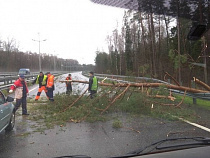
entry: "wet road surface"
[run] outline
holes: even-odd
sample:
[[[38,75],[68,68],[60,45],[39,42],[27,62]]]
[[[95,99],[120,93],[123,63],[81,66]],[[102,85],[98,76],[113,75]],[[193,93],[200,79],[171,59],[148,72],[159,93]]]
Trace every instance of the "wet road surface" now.
[[[19,116],[17,121],[15,130],[9,133],[0,133],[0,157],[12,157],[17,158],[26,157],[38,157],[43,158],[68,155],[87,155],[93,157],[97,157],[118,156],[140,148],[142,148],[152,143],[165,138],[195,136],[204,136],[209,137],[209,133],[180,121],[173,121],[173,122],[154,119],[145,116],[140,118],[132,118],[123,114],[116,114],[123,124],[123,128],[117,129],[113,128],[112,125],[113,121],[90,123],[69,123],[64,127],[57,126],[53,129],[47,130],[42,133],[38,132],[34,132],[32,126],[34,124],[25,117]]]
[[[66,91],[66,87],[65,83],[58,82],[61,80],[65,80],[68,74],[64,74],[55,78],[55,87],[54,94],[58,94],[65,93]],[[72,93],[74,94],[83,93],[84,90],[85,92],[85,88],[86,90],[88,86],[89,85],[85,84],[74,83],[76,82],[72,83],[72,87],[73,89]],[[71,73],[73,81],[74,80],[79,80],[88,81],[88,78],[82,75],[82,72],[74,72],[76,73]],[[36,95],[38,90],[38,85],[34,85],[29,88],[29,98],[35,98]],[[44,97],[45,95],[44,90],[41,94],[41,97]]]
[[[86,155],[99,158],[100,157],[116,156],[123,155],[127,153],[146,146],[162,139],[178,137],[182,137],[201,136],[210,137],[210,133],[185,123],[180,121],[168,121],[155,118],[151,118],[147,116],[136,117],[121,113],[116,113],[112,114],[109,114],[110,120],[106,122],[86,123],[69,123],[64,127],[57,126],[53,129],[46,130],[43,132],[36,131],[34,126],[39,126],[39,124],[27,119],[27,116],[17,115],[15,128],[12,132],[6,133],[4,132],[0,133],[0,158],[6,158],[10,157],[15,158],[45,158],[68,155]],[[56,82],[56,89],[55,93],[61,93],[65,92],[65,84]],[[116,129],[112,127],[115,117],[122,122],[123,128]],[[79,84],[74,83],[73,88],[74,93],[78,93],[78,88],[85,90],[87,85]],[[87,80],[89,79],[82,76],[81,73],[72,73],[72,79]],[[33,98],[36,94],[37,90],[31,91],[29,97]],[[65,79],[66,75],[62,75],[57,80]],[[32,89],[37,86],[33,86],[29,88]],[[44,93],[41,94],[44,98]]]

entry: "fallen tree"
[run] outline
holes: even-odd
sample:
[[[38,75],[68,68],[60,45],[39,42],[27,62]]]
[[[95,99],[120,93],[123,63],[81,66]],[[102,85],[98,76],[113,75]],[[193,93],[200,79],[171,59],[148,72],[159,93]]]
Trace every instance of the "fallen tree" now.
[[[209,86],[205,83],[194,77],[193,76],[194,81],[198,84],[200,85],[207,90],[210,91],[210,86]]]
[[[130,86],[128,83],[127,87],[122,91],[124,92],[122,92],[117,96],[116,96],[112,102],[100,113],[103,114],[116,100],[118,99],[127,91]]]
[[[130,87],[134,87],[138,88],[143,92],[145,87],[147,90],[147,96],[155,98],[166,99],[170,99],[168,100],[174,101],[176,98],[172,96],[171,90],[169,96],[157,95],[159,94],[154,95],[150,95],[148,91],[149,90],[148,88],[152,87],[156,88],[157,87],[162,87],[166,88],[170,90],[171,89],[175,90],[184,91],[184,95],[180,103],[176,105],[174,104],[164,104],[160,103],[160,105],[175,105],[176,107],[180,107],[180,106],[183,102],[187,92],[190,93],[209,93],[210,91],[210,90],[208,91],[192,88],[187,87],[183,86],[169,84],[159,83],[113,83],[115,82],[109,83],[104,83],[105,80],[102,81],[104,82],[100,82],[99,85],[100,86],[108,86],[114,88],[114,87],[117,88],[121,87],[124,88],[117,96],[113,96],[115,97],[109,101],[112,101],[103,109],[96,109],[102,112],[100,113],[102,114],[112,106],[110,105],[112,105],[126,93]],[[68,82],[74,82],[86,84],[90,84],[89,83],[88,81],[74,80],[70,81],[64,80],[60,81],[58,81],[63,83]],[[64,111],[68,109],[76,103],[84,94],[87,90],[86,91],[67,108]],[[103,94],[102,96],[104,96]]]
[[[179,81],[175,81],[177,80],[167,72],[165,72],[164,80],[165,79],[166,81],[166,76],[168,76],[179,86],[181,85],[177,82]]]
[[[165,87],[169,89],[171,89],[183,91],[186,92],[184,91],[191,93],[209,93],[210,91],[210,90],[208,91],[192,88],[187,87],[183,86],[171,85],[172,84],[156,83],[115,83],[117,84],[113,83],[101,83],[100,81],[99,85],[102,86],[107,86],[124,87],[128,87],[126,86],[130,85],[130,87],[143,87],[141,88],[150,87]],[[70,82],[76,82],[86,84],[90,83],[87,81],[73,80]],[[58,81],[63,83],[66,82],[67,82],[67,80],[61,80],[63,81]]]

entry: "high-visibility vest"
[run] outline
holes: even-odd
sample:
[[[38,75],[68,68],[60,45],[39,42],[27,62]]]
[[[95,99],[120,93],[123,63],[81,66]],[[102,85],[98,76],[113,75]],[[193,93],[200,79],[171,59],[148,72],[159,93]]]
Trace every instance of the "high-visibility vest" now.
[[[48,78],[47,83],[47,87],[52,87],[54,84],[54,76],[53,75],[49,75]]]
[[[46,85],[47,77],[45,74],[42,81],[42,85]],[[38,75],[36,82],[38,85],[39,83],[39,79],[40,75]]]
[[[98,82],[96,77],[94,75],[93,80],[93,82],[91,88],[91,90],[97,90],[98,88]]]
[[[66,87],[68,85],[72,85],[72,82],[67,82],[66,83]],[[68,81],[73,79],[70,77],[66,77],[66,80]]]

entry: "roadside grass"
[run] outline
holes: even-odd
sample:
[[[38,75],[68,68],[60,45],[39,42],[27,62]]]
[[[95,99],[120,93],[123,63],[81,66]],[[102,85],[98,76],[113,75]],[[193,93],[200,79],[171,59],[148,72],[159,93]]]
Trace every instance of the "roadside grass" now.
[[[119,129],[117,128],[122,128],[122,122],[119,120],[117,119],[113,121],[112,126],[114,128]]]
[[[210,110],[210,101],[201,99],[196,99],[196,104],[193,104],[193,98],[188,96],[186,96],[184,102],[184,104],[188,104],[189,105],[201,107],[206,109]],[[177,100],[181,100],[182,98],[183,97],[179,95],[175,95],[177,99]]]
[[[195,110],[189,108],[184,104],[181,105],[181,108],[178,108],[174,105],[177,105],[180,101],[178,100],[173,102],[169,100],[165,99],[161,99],[151,98],[146,95],[146,94],[139,93],[135,93],[131,95],[127,94],[125,95],[123,100],[119,102],[115,107],[114,105],[115,111],[122,111],[128,113],[132,115],[140,115],[138,116],[145,115],[153,117],[174,121],[172,120],[177,120],[177,118],[172,117],[175,116],[183,118],[190,120],[194,120],[196,115],[196,114]]]
[[[6,96],[8,96],[9,92],[8,93],[8,89],[4,89],[0,91]]]
[[[148,97],[145,92],[143,94],[141,90],[137,91],[136,88],[131,88],[111,105],[110,105],[114,98],[120,94],[124,89],[109,88],[99,87],[102,89],[100,91],[94,99],[90,99],[88,96],[84,96],[78,101],[73,105],[72,104],[80,95],[71,95],[59,94],[54,97],[55,101],[53,102],[46,100],[35,101],[31,100],[29,102],[29,107],[31,115],[27,118],[33,120],[43,124],[44,122],[44,126],[39,126],[34,130],[41,133],[46,129],[52,128],[56,125],[59,125],[61,127],[65,126],[67,122],[79,123],[83,121],[90,122],[103,121],[114,120],[112,126],[114,128],[121,128],[122,124],[116,116],[111,118],[109,114],[116,113],[124,113],[137,117],[146,116],[168,120],[173,121],[178,119],[172,116],[180,117],[191,121],[195,119],[197,115],[194,109],[189,108],[189,98],[184,98],[186,99],[183,104],[181,104],[180,108],[176,107],[181,101],[183,96],[177,98],[174,102],[167,99],[160,99]],[[152,94],[167,95],[168,92],[164,91],[164,87],[160,87],[159,89],[153,90],[147,89]],[[112,91],[112,93],[109,92]]]

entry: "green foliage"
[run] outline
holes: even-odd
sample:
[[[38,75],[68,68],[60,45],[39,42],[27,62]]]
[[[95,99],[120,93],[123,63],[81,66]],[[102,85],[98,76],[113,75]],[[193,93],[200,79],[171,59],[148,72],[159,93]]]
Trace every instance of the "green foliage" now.
[[[86,121],[94,122],[97,121],[103,121],[105,120],[104,116],[101,116],[99,111],[94,108],[98,107],[96,108],[101,108],[101,106],[103,106],[101,102],[106,100],[102,100],[96,103],[92,103],[97,100],[87,98],[87,96],[79,100],[75,105],[70,108],[69,107],[74,101],[79,96],[69,96],[62,94],[54,96],[55,100],[53,103],[48,101],[47,102],[46,104],[41,104],[36,102],[32,103],[35,104],[31,107],[30,111],[32,111],[32,114],[28,118],[36,121],[41,120],[39,119],[44,120],[45,125],[47,128],[51,128],[55,125],[65,125],[66,122],[79,122],[84,120],[82,119],[86,119]]]
[[[180,55],[176,54],[174,50],[170,50],[169,53],[169,57],[172,62],[173,62],[175,70],[177,70],[181,65],[182,64],[186,63],[187,61],[187,55],[186,54],[182,55]],[[180,63],[179,61],[180,59]]]
[[[153,105],[154,107],[152,111],[151,109],[151,114],[153,117],[169,120],[174,121],[172,120],[177,120],[176,116],[177,117],[182,118],[184,118],[188,120],[193,120],[197,118],[195,118],[196,114],[195,110],[188,108],[184,108],[183,106],[183,109],[177,108],[173,106],[159,106],[155,104]],[[174,117],[175,115],[176,117]]]
[[[173,60],[175,58],[175,54],[174,50],[170,49],[172,50],[169,50],[169,54],[170,60]]]
[[[5,97],[9,94],[8,90],[4,89],[0,91],[5,95]]]
[[[112,127],[115,128],[122,128],[122,122],[121,121],[117,119],[118,120],[116,120],[112,123]]]
[[[201,52],[202,48],[202,41],[200,40],[196,41],[191,42],[190,47],[190,53],[189,53],[195,61],[196,61],[196,60],[199,56]]]
[[[210,110],[210,101],[208,100],[196,99],[197,104],[193,106],[201,107],[205,109]],[[184,102],[184,103],[189,105],[193,105],[193,101],[192,97],[186,96]],[[179,102],[180,101],[182,100],[182,96],[178,95],[175,96]]]
[[[95,62],[96,64],[96,71],[102,73],[107,73],[107,69],[111,66],[109,66],[110,62],[109,61],[109,57],[107,53],[103,52],[101,52],[97,51],[96,54]]]
[[[130,70],[126,70],[126,76],[134,76],[134,72]]]
[[[113,108],[117,111],[119,111],[119,110],[123,112],[135,114],[143,114],[145,115],[150,114],[150,107],[148,107],[145,101],[146,96],[144,94],[136,93],[132,93],[132,94],[130,97],[129,94],[126,94],[120,102],[115,103],[115,108]]]
[[[165,85],[162,85],[152,91],[155,96],[155,94],[167,96],[168,94],[168,90]]]
[[[142,76],[148,76],[148,71],[150,67],[149,64],[145,64],[141,66],[139,66],[139,71],[141,75],[142,73]]]

